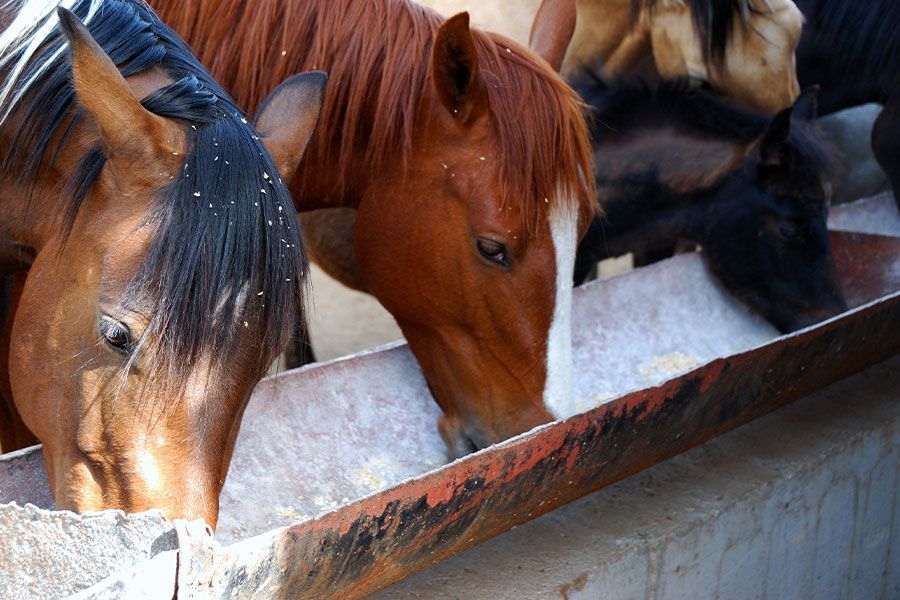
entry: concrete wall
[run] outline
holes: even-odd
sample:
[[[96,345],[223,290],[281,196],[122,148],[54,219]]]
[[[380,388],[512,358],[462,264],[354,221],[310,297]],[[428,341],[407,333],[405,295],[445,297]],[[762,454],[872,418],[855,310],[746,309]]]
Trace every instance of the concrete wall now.
[[[378,600],[439,599],[644,599],[765,598],[777,600],[796,598],[849,599],[900,598],[900,505],[897,501],[900,458],[900,357],[862,374],[477,547],[375,596]]]

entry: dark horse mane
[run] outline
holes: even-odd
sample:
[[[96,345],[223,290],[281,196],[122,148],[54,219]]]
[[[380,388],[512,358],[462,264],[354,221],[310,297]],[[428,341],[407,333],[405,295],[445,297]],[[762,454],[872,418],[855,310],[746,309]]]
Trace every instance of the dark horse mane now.
[[[874,78],[885,75],[895,80],[888,83],[899,84],[900,74],[900,7],[896,0],[829,0],[815,2],[815,17],[807,26],[817,28],[816,42],[822,49],[827,48],[830,55],[840,58],[834,62],[845,66],[855,79]],[[809,1],[797,0],[800,7],[805,9]]]
[[[740,17],[743,23],[748,23],[750,12],[759,12],[753,6],[749,0],[680,0],[689,7],[694,26],[702,43],[703,59],[717,65],[721,65],[724,61],[727,44],[732,35],[736,16]],[[631,10],[632,20],[636,19],[642,8],[652,12],[659,0],[631,0]]]
[[[246,108],[258,107],[266,92],[291,73],[310,68],[328,71],[332,83],[326,93],[318,126],[301,167],[310,174],[336,168],[341,183],[360,173],[377,174],[397,155],[409,159],[418,117],[424,109],[424,92],[428,89],[432,43],[443,18],[435,12],[406,0],[259,0],[251,3],[240,0],[154,0],[154,4],[209,62],[211,68]],[[502,177],[509,185],[500,201],[521,206],[526,224],[535,224],[546,209],[545,198],[555,201],[559,187],[588,211],[593,204],[590,177],[590,146],[583,128],[580,100],[549,66],[504,37],[472,29],[490,109]],[[251,39],[267,42],[249,45],[235,41]],[[328,156],[340,158],[337,162],[325,163]],[[566,172],[559,172],[559,164],[567,165]]]
[[[573,85],[590,107],[589,127],[595,144],[605,137],[625,130],[630,133],[667,128],[685,137],[700,140],[717,140],[749,147],[760,139],[771,118],[736,106],[706,89],[694,87],[687,78],[648,82],[641,79],[624,79],[610,83],[595,72],[584,71]],[[766,170],[767,183],[786,196],[805,198],[806,190],[817,189],[830,176],[835,163],[833,147],[823,140],[814,124],[795,122],[783,151],[791,154],[785,158],[790,169]],[[744,160],[727,164],[719,173],[703,174],[704,178],[714,184],[743,166]]]
[[[301,307],[307,260],[292,201],[260,139],[235,104],[174,33],[143,2],[124,0],[77,0],[72,9],[126,77],[158,66],[176,82],[141,100],[146,109],[158,115],[186,122],[189,148],[179,171],[149,209],[147,223],[156,229],[150,248],[122,299],[122,306],[148,311],[150,321],[141,343],[154,336],[153,369],[172,378],[171,385],[178,387],[201,358],[209,359],[212,367],[222,367],[245,320],[260,319],[266,332],[259,359],[282,347]],[[2,160],[6,173],[20,176],[22,185],[30,187],[48,174],[59,151],[84,111],[77,106],[66,39],[55,26],[15,82],[6,122],[19,124],[13,141]],[[68,235],[83,203],[107,159],[99,144],[85,155],[63,191],[61,214],[64,235]],[[4,79],[10,79],[11,66],[23,59],[21,44],[3,57]],[[149,306],[138,302],[149,298]]]

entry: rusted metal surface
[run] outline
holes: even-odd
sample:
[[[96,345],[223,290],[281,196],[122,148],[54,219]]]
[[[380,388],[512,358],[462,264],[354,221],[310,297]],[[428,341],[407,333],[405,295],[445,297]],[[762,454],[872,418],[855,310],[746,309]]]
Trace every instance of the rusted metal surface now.
[[[437,410],[428,400],[427,387],[403,346],[286,375],[261,385],[246,415],[223,499],[219,538],[239,538],[312,515],[316,517],[225,548],[216,558],[213,597],[358,598],[534,517],[618,480],[900,352],[900,284],[900,239],[835,233],[833,242],[840,273],[851,287],[847,293],[855,310],[818,326],[779,339],[767,325],[727,298],[712,282],[698,257],[686,255],[577,291],[573,316],[578,395],[602,406],[423,474],[441,463],[443,449],[433,429]],[[327,498],[315,496],[323,482],[334,482]],[[703,365],[682,377],[670,377],[697,364]],[[380,486],[390,488],[358,499]],[[618,398],[616,391],[640,390]],[[0,467],[0,494],[6,488]],[[29,465],[39,464],[31,453]],[[661,387],[641,389],[663,381]]]
[[[238,597],[358,598],[550,510],[661,461],[900,352],[900,296],[892,276],[881,281],[887,295],[825,323],[740,354],[716,360],[660,386],[626,395],[591,411],[488,449],[441,469],[279,533],[266,541],[268,560],[250,577],[235,564],[227,588],[238,590]],[[900,260],[900,240],[836,236],[837,245],[848,245],[862,256],[872,246],[893,245],[893,264]],[[867,268],[863,260],[840,266],[843,273]],[[878,275],[868,275],[861,279],[871,283]],[[890,275],[891,269],[876,269]]]
[[[900,238],[853,233],[831,233],[831,244],[838,270],[849,306],[858,306],[882,295],[888,290],[900,290],[900,258],[897,253],[900,248]]]
[[[227,543],[318,515],[446,464],[446,448],[435,427],[440,413],[412,356],[404,345],[273,378],[261,385],[247,409],[223,495],[217,538]],[[688,255],[576,292],[572,321],[579,324],[574,339],[576,397],[582,399],[582,411],[633,390],[646,388],[712,359],[760,345],[778,334],[719,290],[696,255]]]

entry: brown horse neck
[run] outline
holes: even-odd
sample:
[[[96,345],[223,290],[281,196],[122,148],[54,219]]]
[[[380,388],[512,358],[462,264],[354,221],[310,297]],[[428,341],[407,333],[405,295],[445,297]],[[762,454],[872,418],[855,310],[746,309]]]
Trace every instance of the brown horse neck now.
[[[23,266],[27,267],[49,240],[58,234],[64,220],[65,204],[62,197],[67,187],[67,174],[76,172],[80,160],[90,148],[90,135],[83,123],[73,126],[69,139],[54,157],[52,166],[45,161],[40,164],[38,177],[17,172],[23,165],[15,164],[0,175],[0,275],[4,274],[4,263],[14,271]],[[0,143],[10,148],[18,128],[17,115],[13,112],[7,121],[0,126]],[[68,127],[68,122],[64,122],[50,143],[49,148],[56,148],[61,135]],[[21,156],[27,155],[27,150],[22,150]]]
[[[56,187],[52,183],[48,185],[41,184],[36,186],[27,204],[23,200],[27,194],[19,182],[12,181],[10,177],[6,176],[0,178],[0,277],[8,275],[31,265],[37,253],[56,228],[59,209],[54,210],[46,189]],[[0,136],[7,143],[6,136]]]
[[[357,205],[362,197],[386,180],[396,182],[420,142],[446,147],[446,140],[428,139],[430,125],[422,120],[430,111],[432,48],[437,31],[445,21],[437,13],[406,0],[259,0],[251,4],[240,0],[152,0],[160,16],[191,44],[214,75],[233,93],[244,109],[255,110],[264,95],[284,77],[310,68],[328,72],[329,80],[318,125],[291,187],[300,209]],[[528,222],[538,222],[545,208],[541,198],[555,197],[560,184],[579,199],[583,211],[591,212],[591,194],[580,173],[589,171],[589,150],[580,110],[566,85],[529,50],[509,40],[471,28],[482,71],[497,81],[489,87],[492,132],[498,139],[496,153],[504,160],[498,167],[508,184],[502,201],[518,204],[525,201]],[[522,98],[535,95],[527,111],[534,124],[521,126]],[[563,174],[550,166],[559,159],[568,165]],[[543,123],[561,131],[545,132]]]

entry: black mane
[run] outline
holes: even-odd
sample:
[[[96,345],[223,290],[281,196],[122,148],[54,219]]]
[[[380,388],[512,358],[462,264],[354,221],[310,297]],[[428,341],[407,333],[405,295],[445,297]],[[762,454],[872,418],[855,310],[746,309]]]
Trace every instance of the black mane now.
[[[585,71],[572,84],[590,108],[589,124],[593,143],[597,147],[604,138],[612,134],[627,132],[631,135],[667,128],[687,136],[705,139],[726,141],[738,145],[750,145],[762,136],[769,122],[769,117],[736,106],[706,89],[693,87],[687,78],[660,81],[649,83],[639,78],[625,79],[609,82],[595,72]],[[786,176],[793,179],[801,179],[804,183],[821,181],[833,168],[834,159],[831,146],[825,142],[813,124],[792,127],[787,147],[792,155],[792,170]]]
[[[594,141],[610,129],[605,123],[615,123],[615,129],[641,128],[646,129],[667,125],[679,130],[701,133],[719,139],[732,139],[737,142],[746,143],[758,138],[767,122],[766,116],[733,105],[705,88],[697,88],[687,77],[650,82],[640,77],[624,77],[609,81],[597,70],[585,69],[571,84],[589,106],[592,118],[588,121]]]
[[[746,23],[750,12],[757,12],[748,0],[684,0],[689,8],[694,26],[700,38],[704,60],[720,66],[724,61],[727,44],[732,35],[736,16]],[[657,0],[631,0],[631,9],[632,19],[636,19],[640,11],[645,8],[649,11],[655,8]]]
[[[189,148],[183,167],[169,185],[159,193],[147,216],[156,235],[121,304],[152,311],[145,338],[154,337],[160,350],[153,355],[153,367],[174,378],[173,385],[178,385],[203,356],[215,367],[224,366],[237,332],[250,320],[267,332],[259,353],[260,361],[282,348],[301,310],[307,259],[291,197],[262,143],[239,109],[180,40],[142,1],[106,0],[86,26],[126,77],[158,66],[176,82],[142,99],[148,111],[188,123]],[[74,122],[84,116],[77,107],[65,37],[56,28],[19,81],[28,81],[37,67],[62,50],[7,118],[20,124],[2,165],[6,172],[18,174],[23,185],[32,187],[47,174],[59,149],[50,144],[64,125],[59,146],[64,144]],[[68,235],[83,203],[107,160],[99,145],[87,153],[70,179],[63,197],[64,235]],[[80,0],[71,10],[85,21],[90,0]]]
[[[827,55],[819,58],[824,62],[842,66],[842,76],[857,80],[889,78],[888,84],[900,85],[900,6],[896,0],[796,0],[807,19],[803,39],[815,39],[815,46]]]

